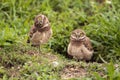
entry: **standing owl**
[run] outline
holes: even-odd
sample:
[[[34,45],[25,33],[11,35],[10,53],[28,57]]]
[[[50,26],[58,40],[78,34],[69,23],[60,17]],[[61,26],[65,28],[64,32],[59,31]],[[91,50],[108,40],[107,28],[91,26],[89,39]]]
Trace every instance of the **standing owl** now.
[[[32,45],[38,47],[39,47],[40,50],[40,45],[48,42],[48,41],[52,34],[52,30],[48,19],[45,15],[40,14],[35,17],[34,24],[31,28],[29,34],[29,38],[27,42],[29,43],[30,41]]]
[[[93,51],[90,40],[86,35],[84,31],[80,29],[77,29],[73,31],[70,37],[70,42],[68,46],[67,52],[69,53],[67,54],[78,60],[86,60],[86,61],[90,60],[93,54]]]

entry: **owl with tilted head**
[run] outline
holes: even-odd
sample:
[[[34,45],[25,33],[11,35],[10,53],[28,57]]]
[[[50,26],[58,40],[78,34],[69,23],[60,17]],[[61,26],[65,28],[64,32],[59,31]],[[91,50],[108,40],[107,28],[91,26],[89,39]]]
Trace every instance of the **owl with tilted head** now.
[[[41,14],[40,14],[36,16],[34,22],[34,23],[30,30],[29,34],[29,38],[27,42],[32,44],[33,46],[37,46],[36,47],[41,45],[42,44],[47,43],[50,38],[52,34],[52,31],[49,20],[48,19],[45,15]]]
[[[92,58],[93,54],[93,50],[90,40],[86,35],[84,31],[80,29],[75,29],[77,30],[72,31],[70,38],[70,40],[67,51],[69,56],[72,56],[74,59],[79,60],[83,60],[88,61]]]

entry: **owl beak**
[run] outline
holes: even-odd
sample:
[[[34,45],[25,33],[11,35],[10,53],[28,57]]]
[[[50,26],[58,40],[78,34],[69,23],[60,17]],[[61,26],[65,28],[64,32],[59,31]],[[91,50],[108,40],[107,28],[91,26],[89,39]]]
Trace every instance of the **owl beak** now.
[[[37,25],[35,26],[39,28],[42,27],[42,21],[39,21],[35,23]]]
[[[42,25],[42,21],[39,21],[39,25]]]

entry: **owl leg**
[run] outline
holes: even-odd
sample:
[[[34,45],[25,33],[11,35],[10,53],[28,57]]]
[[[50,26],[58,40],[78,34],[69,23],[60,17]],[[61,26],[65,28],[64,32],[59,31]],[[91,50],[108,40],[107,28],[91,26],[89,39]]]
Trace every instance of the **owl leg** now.
[[[40,44],[38,47],[38,52],[40,55]]]
[[[80,61],[77,57],[73,56],[73,59],[78,62]]]
[[[82,61],[80,59],[76,59],[77,63],[78,62]]]
[[[40,45],[38,46],[39,50],[38,53],[39,51],[39,54],[43,53],[41,51]]]

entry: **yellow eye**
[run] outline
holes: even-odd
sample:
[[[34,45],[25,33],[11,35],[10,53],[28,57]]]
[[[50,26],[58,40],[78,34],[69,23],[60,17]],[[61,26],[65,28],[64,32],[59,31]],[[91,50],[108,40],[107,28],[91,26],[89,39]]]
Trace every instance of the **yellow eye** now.
[[[38,21],[41,21],[43,19],[40,17],[39,16]]]
[[[80,33],[81,38],[83,36],[85,35],[82,33]]]

